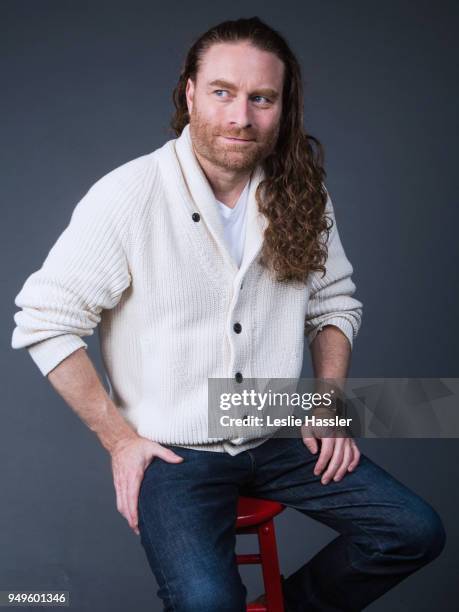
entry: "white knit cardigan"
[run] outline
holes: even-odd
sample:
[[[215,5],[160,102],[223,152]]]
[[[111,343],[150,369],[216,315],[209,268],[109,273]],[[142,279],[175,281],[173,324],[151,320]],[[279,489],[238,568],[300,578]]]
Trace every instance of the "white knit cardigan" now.
[[[212,189],[194,153],[188,123],[179,138],[172,139],[154,151],[123,164],[98,180],[76,206],[69,223],[50,251],[41,268],[28,277],[14,302],[21,310],[14,314],[13,349],[26,348],[44,376],[79,347],[88,348],[82,337],[92,335],[98,325],[101,352],[110,395],[123,416],[140,435],[160,443],[235,454],[263,443],[275,430],[259,428],[251,438],[208,438],[208,378],[299,378],[302,367],[305,334],[310,344],[323,325],[336,325],[346,336],[352,346],[361,324],[362,304],[352,296],[356,288],[351,278],[353,269],[342,247],[329,195],[326,208],[335,221],[329,239],[326,277],[312,272],[306,285],[278,283],[258,261],[267,220],[258,210],[254,193],[264,174],[260,164],[254,171],[248,198],[246,243],[241,268],[237,267],[226,244],[223,227]]]

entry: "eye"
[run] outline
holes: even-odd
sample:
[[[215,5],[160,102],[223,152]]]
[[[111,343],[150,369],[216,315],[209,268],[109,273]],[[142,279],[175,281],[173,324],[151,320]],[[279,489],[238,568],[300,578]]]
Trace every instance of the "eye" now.
[[[266,101],[263,103],[270,103],[271,101],[267,98],[263,96],[254,96],[254,98],[262,99]]]
[[[219,94],[217,93],[221,92],[227,92],[227,90],[215,90],[213,93]],[[222,96],[216,96],[219,97],[224,97]]]

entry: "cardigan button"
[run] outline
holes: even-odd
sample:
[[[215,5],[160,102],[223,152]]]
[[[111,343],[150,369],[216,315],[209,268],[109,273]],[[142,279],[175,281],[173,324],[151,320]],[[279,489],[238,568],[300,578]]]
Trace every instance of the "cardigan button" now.
[[[233,327],[234,331],[239,334],[241,332],[242,328],[241,324],[238,322],[233,325]]]
[[[242,382],[243,378],[242,374],[239,372],[238,371],[235,375],[235,378],[238,383]]]
[[[195,211],[192,215],[192,217],[193,221],[198,222],[200,219],[200,214],[196,212]]]

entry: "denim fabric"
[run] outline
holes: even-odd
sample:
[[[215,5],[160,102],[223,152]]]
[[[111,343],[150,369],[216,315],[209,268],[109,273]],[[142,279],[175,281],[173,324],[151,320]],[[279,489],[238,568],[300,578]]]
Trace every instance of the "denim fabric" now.
[[[180,464],[170,464],[156,457],[145,471],[138,501],[140,540],[159,587],[157,594],[162,599],[165,612],[246,612],[247,590],[240,577],[235,554],[235,524],[238,496],[245,495],[278,501],[333,528],[340,534],[284,581],[284,594],[287,612],[323,612],[360,611],[406,577],[438,556],[445,545],[446,537],[442,520],[433,507],[362,453],[358,467],[339,481],[323,485],[313,471],[319,455],[312,454],[300,438],[272,438],[255,448],[233,456],[226,453],[190,449],[165,444],[185,460]],[[312,526],[305,523],[305,531]]]

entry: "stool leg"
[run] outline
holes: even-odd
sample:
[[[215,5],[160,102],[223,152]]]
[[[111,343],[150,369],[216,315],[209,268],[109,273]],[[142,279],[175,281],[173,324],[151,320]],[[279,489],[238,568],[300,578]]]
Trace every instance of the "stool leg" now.
[[[263,579],[264,583],[268,612],[284,612],[284,606],[280,572],[277,551],[274,523],[272,519],[258,526],[258,534],[259,546],[262,562]]]

